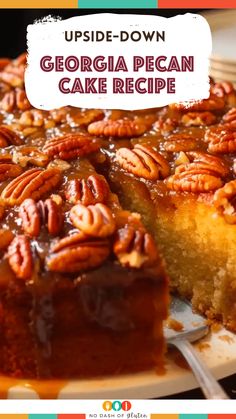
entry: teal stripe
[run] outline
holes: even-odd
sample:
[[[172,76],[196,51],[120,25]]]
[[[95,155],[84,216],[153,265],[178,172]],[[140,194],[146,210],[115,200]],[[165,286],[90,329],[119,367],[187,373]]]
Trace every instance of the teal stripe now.
[[[81,8],[96,8],[100,9],[105,8],[118,8],[116,9],[122,8],[120,9],[134,8],[138,9],[139,8],[155,8],[155,10],[158,6],[158,0],[78,0],[78,7]]]
[[[29,414],[28,417],[28,419],[57,419],[57,414]]]
[[[208,419],[208,415],[206,414],[180,414],[179,417],[179,419]]]

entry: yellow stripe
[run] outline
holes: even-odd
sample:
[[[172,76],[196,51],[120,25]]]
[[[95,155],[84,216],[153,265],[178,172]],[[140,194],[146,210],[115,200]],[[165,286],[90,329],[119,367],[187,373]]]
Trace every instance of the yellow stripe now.
[[[151,414],[151,419],[179,419],[179,415],[177,414]]]
[[[35,2],[32,2],[32,0],[1,0],[1,8],[54,8],[66,8],[64,9],[71,8],[78,8],[78,0],[39,0]]]
[[[28,415],[26,414],[0,414],[0,418],[3,419],[28,419]]]

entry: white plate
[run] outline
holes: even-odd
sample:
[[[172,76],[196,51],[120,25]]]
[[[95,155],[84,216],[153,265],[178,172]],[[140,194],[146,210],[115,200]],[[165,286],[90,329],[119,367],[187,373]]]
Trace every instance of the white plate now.
[[[217,70],[211,67],[210,70],[210,74],[215,80],[215,78],[219,78],[225,81],[231,82],[234,83],[236,82],[236,72],[235,74],[231,73],[227,73],[223,71]]]
[[[58,398],[65,399],[120,399],[127,398],[133,399],[158,398],[189,390],[197,387],[197,384],[192,374],[187,370],[178,366],[172,360],[167,360],[166,371],[165,375],[157,375],[153,372],[148,371],[143,373],[100,379],[71,381],[58,393]],[[218,379],[236,373],[236,336],[224,329],[219,332],[213,334],[201,341],[210,345],[199,352],[216,377]],[[8,398],[19,398],[24,399],[35,398],[39,398],[37,391],[33,390],[30,384],[23,381],[16,386],[13,385],[8,392]],[[41,382],[41,397],[49,397],[48,388],[54,389],[52,384]],[[5,390],[3,381],[0,379],[0,392]]]
[[[225,65],[222,61],[222,63],[215,62],[217,61],[210,60],[210,65],[211,69],[216,70],[214,71],[219,71],[226,74],[226,75],[229,74],[230,76],[233,75],[235,76],[236,74],[236,64],[235,66],[231,66]]]
[[[229,9],[231,10],[212,12],[207,12],[202,14],[207,20],[211,28],[212,34],[213,47],[212,52],[212,59],[225,62],[229,64],[236,65],[236,47],[235,49],[236,41],[236,9]]]

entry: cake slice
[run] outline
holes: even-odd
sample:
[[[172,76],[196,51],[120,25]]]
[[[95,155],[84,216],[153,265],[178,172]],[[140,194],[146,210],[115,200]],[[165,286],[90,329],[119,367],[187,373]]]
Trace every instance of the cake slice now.
[[[97,174],[88,159],[82,158],[66,164],[59,160],[47,169],[24,169],[20,176],[2,185],[2,201],[4,212],[1,224],[0,299],[0,331],[1,335],[0,358],[0,372],[6,375],[23,378],[64,378],[95,377],[134,372],[149,369],[163,370],[165,346],[163,335],[163,320],[167,317],[168,301],[167,278],[162,260],[152,237],[145,229],[138,214],[123,210],[104,177]],[[40,178],[49,179],[46,189]],[[7,237],[10,229],[11,235]]]

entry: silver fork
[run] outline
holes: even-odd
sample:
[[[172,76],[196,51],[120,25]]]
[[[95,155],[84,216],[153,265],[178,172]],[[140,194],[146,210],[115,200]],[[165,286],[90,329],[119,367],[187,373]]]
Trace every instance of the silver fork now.
[[[165,325],[164,332],[168,345],[175,346],[182,353],[189,365],[204,394],[207,399],[230,399],[210,371],[205,363],[191,344],[192,343],[199,340],[208,334],[209,330],[208,326],[206,324],[204,317],[198,314],[193,313],[189,303],[177,297],[172,297],[170,312],[170,317],[175,320],[180,322],[183,326],[182,331],[176,331],[166,326]]]

